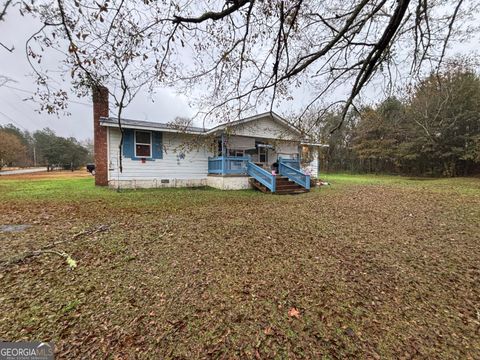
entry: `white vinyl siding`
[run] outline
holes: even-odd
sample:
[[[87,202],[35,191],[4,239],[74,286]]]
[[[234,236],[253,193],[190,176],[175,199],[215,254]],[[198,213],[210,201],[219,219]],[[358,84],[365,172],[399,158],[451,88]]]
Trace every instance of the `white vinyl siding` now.
[[[177,179],[182,180],[205,179],[208,174],[208,157],[213,156],[206,146],[190,148],[192,135],[163,132],[163,159],[148,160],[144,162],[123,157],[122,161],[123,169],[122,173],[119,172],[119,155],[120,131],[110,127],[109,134],[109,180],[157,180],[159,181],[167,179],[171,181]],[[185,144],[188,150],[182,148]]]
[[[266,117],[258,120],[249,122],[244,124],[240,124],[232,127],[232,131],[234,135],[253,137],[259,138],[274,139],[297,140],[299,136],[286,126],[283,125],[275,121],[270,117]]]
[[[255,138],[244,137],[236,136],[232,136],[227,139],[227,147],[230,149],[242,150],[255,149]]]
[[[299,153],[299,142],[294,142],[280,141],[276,144],[275,149],[276,153],[280,156],[285,155],[298,155]]]

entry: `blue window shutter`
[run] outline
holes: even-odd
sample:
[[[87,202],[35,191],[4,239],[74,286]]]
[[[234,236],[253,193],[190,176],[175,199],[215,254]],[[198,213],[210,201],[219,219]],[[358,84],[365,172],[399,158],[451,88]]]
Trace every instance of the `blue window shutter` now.
[[[124,129],[123,148],[123,155],[125,158],[129,158],[133,159],[134,157],[134,130],[130,129]]]
[[[153,142],[152,151],[152,155],[153,159],[162,159],[163,157],[163,146],[162,137],[163,133],[161,132],[153,132],[152,135]]]

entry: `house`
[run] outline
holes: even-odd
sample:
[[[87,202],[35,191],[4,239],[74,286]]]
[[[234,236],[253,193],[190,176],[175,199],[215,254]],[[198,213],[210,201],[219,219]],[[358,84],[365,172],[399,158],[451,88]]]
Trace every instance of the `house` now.
[[[286,193],[308,191],[310,187],[310,176],[317,177],[318,160],[312,148],[315,144],[303,145],[301,132],[275,113],[269,112],[214,127],[210,129],[188,126],[178,126],[153,122],[121,119],[121,132],[117,119],[108,116],[108,89],[99,87],[93,94],[94,120],[94,144],[96,171],[95,178],[96,185],[118,188],[181,187],[209,186],[221,189],[245,189],[254,186],[265,192]],[[301,156],[306,153],[314,154],[308,162],[301,166]]]

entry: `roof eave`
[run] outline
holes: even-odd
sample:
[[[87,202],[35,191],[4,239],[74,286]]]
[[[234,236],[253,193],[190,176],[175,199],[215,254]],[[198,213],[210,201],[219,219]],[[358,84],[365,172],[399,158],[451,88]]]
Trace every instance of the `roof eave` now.
[[[273,111],[269,111],[246,118],[235,121],[228,123],[218,125],[211,129],[206,131],[206,134],[211,134],[224,129],[230,126],[235,126],[239,125],[256,120],[269,115],[276,121],[287,127],[290,130],[296,133],[301,136],[302,132],[298,129],[289,123],[284,119]]]
[[[131,129],[135,129],[151,131],[157,131],[173,133],[191,134],[200,135],[205,135],[206,133],[205,131],[195,130],[182,129],[168,128],[167,127],[142,125],[137,124],[133,125],[133,124],[124,123],[121,128]],[[100,125],[102,126],[114,128],[119,128],[118,123],[114,123],[100,119]]]

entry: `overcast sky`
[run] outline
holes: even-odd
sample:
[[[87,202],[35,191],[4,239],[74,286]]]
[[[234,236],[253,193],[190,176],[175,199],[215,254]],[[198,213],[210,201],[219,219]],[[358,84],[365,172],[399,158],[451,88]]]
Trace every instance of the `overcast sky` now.
[[[79,139],[93,138],[92,104],[90,98],[78,98],[72,95],[68,111],[72,114],[68,116],[51,115],[44,113],[38,113],[39,105],[31,100],[25,100],[31,97],[36,88],[32,71],[25,54],[25,42],[32,34],[40,28],[39,23],[28,18],[20,16],[16,8],[8,12],[5,22],[0,22],[0,32],[5,45],[16,47],[12,54],[0,47],[0,74],[15,80],[0,88],[0,124],[12,123],[21,129],[32,131],[48,127],[54,130],[61,136],[73,136]],[[168,89],[159,89],[154,97],[153,102],[150,95],[138,95],[135,100],[125,111],[125,118],[163,122],[171,121],[177,116],[190,117],[194,112],[189,108],[186,98]],[[44,59],[53,64],[59,59]],[[53,84],[59,88],[63,84]],[[62,86],[68,89],[68,84]]]
[[[12,54],[0,47],[0,75],[9,76],[13,81],[0,88],[0,124],[12,123],[23,130],[33,131],[47,127],[52,128],[59,136],[73,136],[81,140],[93,137],[92,107],[90,98],[78,98],[72,94],[68,111],[72,114],[68,116],[51,115],[44,113],[38,113],[39,105],[30,99],[36,88],[33,75],[25,54],[25,43],[29,36],[39,29],[39,23],[31,19],[20,16],[17,8],[12,8],[8,13],[4,22],[0,22],[0,32],[2,36],[2,40],[6,45],[16,47]],[[150,95],[139,94],[133,103],[125,110],[124,117],[134,119],[161,122],[171,121],[177,116],[189,117],[193,115],[195,111],[189,107],[186,97],[176,93],[169,89],[159,89],[153,99],[153,103]],[[451,55],[480,49],[478,37],[467,43],[454,45],[449,51]],[[45,59],[47,65],[52,64],[55,69],[55,63],[59,58],[50,57]],[[301,106],[301,92],[298,92],[298,96],[293,102],[293,108],[296,104]],[[59,88],[69,89],[69,84],[53,84]],[[371,89],[372,99],[376,101],[377,95]],[[287,106],[292,107],[292,103]]]

